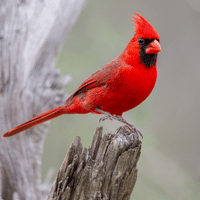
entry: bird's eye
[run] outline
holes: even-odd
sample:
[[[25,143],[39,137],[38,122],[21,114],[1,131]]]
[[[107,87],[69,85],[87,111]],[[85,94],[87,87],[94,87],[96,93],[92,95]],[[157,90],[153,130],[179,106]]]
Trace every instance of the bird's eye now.
[[[138,39],[139,44],[144,44],[145,43],[145,39],[141,38]]]

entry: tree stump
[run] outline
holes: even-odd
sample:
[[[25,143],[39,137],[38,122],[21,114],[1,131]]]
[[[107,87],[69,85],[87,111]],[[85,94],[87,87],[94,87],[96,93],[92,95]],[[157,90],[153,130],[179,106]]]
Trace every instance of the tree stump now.
[[[138,138],[137,134],[131,131],[128,126],[124,126],[117,129],[114,134],[110,133],[105,134],[102,139],[102,135],[103,127],[97,128],[90,148],[84,148],[82,153],[82,145],[80,141],[80,137],[76,137],[75,141],[71,145],[56,178],[49,195],[48,200],[129,200],[137,178],[137,164],[141,151],[141,142]]]

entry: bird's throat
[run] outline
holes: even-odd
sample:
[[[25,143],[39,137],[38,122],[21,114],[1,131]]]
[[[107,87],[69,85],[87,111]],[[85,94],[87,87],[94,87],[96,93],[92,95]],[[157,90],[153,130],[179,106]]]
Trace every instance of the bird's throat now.
[[[141,50],[140,53],[140,59],[142,63],[143,64],[148,68],[152,67],[150,66],[155,66],[157,59],[157,54],[145,54],[145,51]]]

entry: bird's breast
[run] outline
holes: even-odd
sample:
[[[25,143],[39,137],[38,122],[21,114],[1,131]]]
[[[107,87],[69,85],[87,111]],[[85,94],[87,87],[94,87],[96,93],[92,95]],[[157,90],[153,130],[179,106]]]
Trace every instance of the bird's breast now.
[[[122,113],[131,109],[135,107],[141,103],[149,96],[155,85],[157,76],[157,72],[156,67],[146,68],[142,66],[141,68],[136,67],[132,67],[122,68],[120,72],[116,78],[107,86],[107,91],[106,91],[108,99],[104,102],[106,102],[105,106],[102,107],[102,109],[111,113],[112,114],[117,114]]]
[[[131,69],[124,72],[126,74],[125,77],[128,77],[123,80],[124,82],[126,93],[126,98],[127,98],[129,103],[133,105],[130,105],[134,107],[136,106],[145,100],[149,95],[153,89],[155,85],[157,77],[157,71],[156,67],[147,68],[143,66],[139,67],[134,67]],[[131,102],[132,100],[132,104]]]

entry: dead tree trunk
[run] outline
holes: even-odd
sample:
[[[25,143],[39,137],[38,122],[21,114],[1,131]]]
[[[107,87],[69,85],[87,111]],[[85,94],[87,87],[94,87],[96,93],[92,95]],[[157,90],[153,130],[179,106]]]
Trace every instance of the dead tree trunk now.
[[[63,86],[66,85],[70,78],[69,75],[59,79],[59,72],[55,70],[56,59],[66,38],[74,23],[87,1],[88,0],[50,0],[46,1],[42,0],[20,0],[16,1],[2,0],[0,2],[0,127],[1,135],[10,129],[46,110],[61,104],[66,100],[67,96],[63,90]],[[14,137],[3,139],[0,136],[0,199],[9,200],[37,200],[46,199],[50,188],[50,183],[41,184],[41,156],[45,135],[47,131],[47,123],[28,130],[24,134],[20,134]]]
[[[117,129],[114,134],[108,133],[102,139],[102,127],[98,128],[92,142],[91,147],[82,151],[82,145],[80,141],[80,137],[77,137],[71,146],[59,171],[48,198],[48,200],[129,200],[137,178],[137,163],[140,156],[141,148],[141,141],[139,141],[137,135],[126,126]]]

